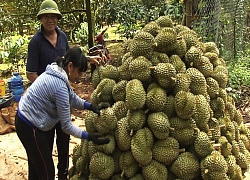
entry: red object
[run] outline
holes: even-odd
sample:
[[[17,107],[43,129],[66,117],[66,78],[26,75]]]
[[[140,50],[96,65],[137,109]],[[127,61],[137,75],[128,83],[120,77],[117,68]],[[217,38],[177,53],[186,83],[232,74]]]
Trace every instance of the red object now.
[[[103,36],[107,29],[107,28],[103,30],[99,35],[95,36],[94,40],[98,42],[96,43],[104,43],[104,39]]]

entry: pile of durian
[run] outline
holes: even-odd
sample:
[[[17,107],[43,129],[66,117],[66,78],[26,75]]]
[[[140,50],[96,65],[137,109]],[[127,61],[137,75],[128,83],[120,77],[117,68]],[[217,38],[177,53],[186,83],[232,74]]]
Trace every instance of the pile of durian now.
[[[86,114],[85,123],[87,132],[99,132],[110,139],[110,143],[103,145],[95,145],[92,141],[81,140],[81,144],[77,144],[74,148],[72,157],[73,165],[69,173],[71,180],[79,179],[100,180],[194,180],[198,179],[211,180],[239,180],[244,179],[244,174],[248,169],[250,158],[250,131],[244,122],[241,112],[236,108],[234,100],[226,91],[228,80],[228,72],[225,61],[220,57],[219,50],[214,42],[203,42],[196,32],[183,25],[175,24],[168,16],[161,16],[156,20],[149,23],[135,35],[133,39],[127,41],[124,45],[126,52],[122,57],[120,64],[116,66],[110,64],[97,67],[92,75],[94,90],[90,97],[93,104],[106,104],[110,106],[102,110],[100,116],[90,111]]]

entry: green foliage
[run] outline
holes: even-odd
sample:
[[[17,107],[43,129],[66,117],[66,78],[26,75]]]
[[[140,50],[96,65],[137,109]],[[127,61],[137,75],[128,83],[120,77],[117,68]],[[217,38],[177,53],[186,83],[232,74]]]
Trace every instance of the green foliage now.
[[[23,36],[19,35],[13,35],[15,36],[10,36],[8,37],[3,39],[0,43],[1,51],[0,58],[2,62],[7,64],[11,64],[17,67],[17,69],[19,65],[24,65],[27,58],[27,48],[29,41],[29,37],[26,35]],[[20,64],[21,63],[23,64]]]
[[[228,86],[232,88],[233,89],[240,89],[241,86],[250,86],[250,53],[249,55],[238,59],[238,60],[233,61],[229,61],[227,65],[228,66],[229,76],[229,82]]]

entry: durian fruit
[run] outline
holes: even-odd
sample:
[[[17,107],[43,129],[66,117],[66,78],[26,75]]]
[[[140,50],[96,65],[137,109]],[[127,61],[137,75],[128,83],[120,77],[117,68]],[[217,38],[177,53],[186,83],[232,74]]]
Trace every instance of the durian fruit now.
[[[172,19],[168,16],[161,16],[159,17],[155,20],[155,21],[160,28],[167,27],[173,27],[173,23]]]
[[[169,27],[163,27],[158,33],[155,38],[155,45],[154,50],[158,52],[165,53],[167,54],[176,49],[177,45],[177,34],[175,30],[173,28]]]
[[[137,79],[143,82],[150,82],[151,78],[151,73],[150,68],[152,65],[152,64],[148,59],[143,56],[139,56],[133,60],[129,65],[129,72],[132,78],[133,79]]]
[[[157,86],[152,88],[147,92],[146,101],[146,105],[148,109],[149,110],[153,112],[158,112],[162,111],[165,107],[167,102],[167,94],[166,90],[160,87],[161,86]]]
[[[213,65],[208,58],[202,55],[200,59],[197,61],[193,61],[193,67],[197,68],[205,77],[210,77],[212,75],[213,71],[214,70]]]
[[[120,76],[117,66],[111,65],[112,64],[107,64],[109,65],[104,66],[101,71],[100,76],[101,79],[105,79],[106,78],[115,80],[117,83],[120,79]]]
[[[169,120],[167,116],[167,115],[162,112],[153,112],[155,113],[150,113],[148,116],[147,123],[152,132],[156,138],[161,139],[167,139],[165,138],[169,137],[170,129],[170,125]]]
[[[227,178],[228,179],[227,175],[228,167],[227,162],[224,157],[224,156],[219,153],[218,151],[214,150],[212,153],[203,159],[202,160],[200,165],[201,167],[201,174],[203,179],[206,180],[214,179],[218,180]]]
[[[160,31],[160,26],[154,21],[152,21],[150,22],[143,27],[142,31],[148,32],[149,33],[155,37],[158,33],[159,29]]]
[[[166,166],[157,161],[152,159],[152,161],[148,164],[142,167],[142,173],[146,180],[147,179],[166,179],[168,175],[168,171]]]
[[[190,152],[182,152],[184,153],[180,153],[177,158],[170,166],[170,168],[171,172],[175,174],[178,178],[183,179],[194,179],[198,177],[199,177],[200,173],[200,165],[199,161],[195,155]]]
[[[175,106],[175,99],[174,95],[169,95],[168,97],[167,95],[167,100],[166,105],[164,109],[161,111],[163,112],[170,118],[174,117],[176,115]]]
[[[187,51],[187,45],[185,39],[181,36],[177,38],[176,49],[174,49],[172,53],[173,55],[177,55],[181,58],[183,58],[185,55]]]
[[[221,153],[225,158],[230,156],[232,154],[231,150],[232,152],[232,145],[230,144],[225,136],[221,136],[218,141],[221,145],[220,148]]]
[[[179,143],[178,142],[175,138],[171,137],[167,137],[166,139],[160,139],[156,140],[153,146],[152,151],[153,155],[153,159],[157,160],[159,162],[165,164],[163,165],[168,165],[172,164],[177,157],[178,157],[179,153],[183,151],[183,149],[180,149]]]
[[[214,149],[210,139],[207,133],[206,133],[202,131],[198,132],[198,133],[197,137],[194,142],[194,146],[195,152],[200,156],[198,157],[204,158],[208,156],[210,154],[211,154]]]
[[[167,63],[169,62],[169,58],[167,54],[154,51],[153,50],[152,58],[151,56],[150,60],[153,66],[155,66],[159,63]]]
[[[207,77],[206,80],[207,88],[207,92],[211,99],[216,99],[214,98],[218,97],[219,93],[219,84],[215,79],[211,77]]]
[[[142,108],[145,105],[146,101],[146,93],[144,89],[143,85],[141,81],[137,79],[133,79],[129,81],[128,82],[126,86],[126,98],[125,98],[127,106],[129,110],[134,110]]]
[[[154,36],[149,33],[145,31],[140,31],[136,33],[131,43],[130,49],[131,55],[135,58],[141,56],[143,56],[149,59],[151,58],[153,52]]]
[[[152,74],[155,79],[160,86],[166,89],[172,89],[174,86],[175,85],[176,71],[174,67],[171,63],[160,63],[150,69],[152,69]]]
[[[173,127],[173,131],[170,132],[172,137],[173,137],[178,140],[179,143],[181,148],[184,148],[193,144],[197,136],[197,134],[199,131],[194,120],[192,119],[185,120],[178,117],[174,117],[170,119],[169,118],[170,126],[172,129]]]
[[[115,80],[107,78],[103,79],[102,79],[100,83],[97,85],[96,92],[97,96],[100,100],[102,102],[108,102],[113,103],[112,91],[114,86],[115,86],[116,83]]]
[[[195,112],[195,108],[196,100],[195,95],[190,92],[183,91],[179,91],[175,96],[175,110],[177,114],[177,116],[183,119],[190,119],[193,115]]]
[[[185,64],[180,57],[180,56],[174,54],[170,56],[169,61],[174,67],[176,71],[176,73],[185,73],[186,71],[186,66]]]
[[[115,137],[118,148],[122,151],[125,151],[130,149],[131,143],[130,129],[129,128],[128,119],[129,118],[125,117],[121,119],[117,122],[117,126],[115,132]]]
[[[118,69],[120,76],[121,79],[124,80],[131,80],[132,78],[129,72],[129,65],[131,61],[133,61],[134,58],[133,57],[129,57],[123,62],[125,63],[121,63],[123,64],[119,66]]]
[[[205,52],[209,52],[216,53],[218,56],[219,54],[219,50],[216,44],[214,43],[216,42],[205,42],[204,44],[205,48]]]
[[[180,91],[184,91],[188,92],[189,90],[190,85],[191,81],[190,76],[186,73],[177,73],[176,76],[175,86],[173,90],[173,95],[175,95]]]
[[[124,175],[129,178],[132,177],[137,174],[137,173],[139,169],[139,164],[135,159],[131,151],[129,150],[127,151],[123,151],[120,156],[119,159],[119,165],[122,171],[121,175],[119,176],[123,177]]]
[[[91,158],[89,165],[89,167],[90,173],[97,177],[101,179],[107,179],[111,177],[113,175],[114,171],[114,161],[112,157],[100,152],[96,152]]]
[[[186,73],[189,74],[191,80],[190,87],[190,92],[191,92],[196,95],[198,94],[202,94],[203,95],[207,93],[207,87],[206,80],[205,76],[198,70],[199,69],[193,68],[192,67],[187,69]]]
[[[151,131],[149,128],[145,127],[146,128],[139,129],[133,136],[131,142],[131,151],[134,157],[139,164],[143,166],[147,165],[151,162],[152,158],[152,149],[154,141],[152,132]]]
[[[195,110],[192,116],[192,117],[195,121],[197,126],[200,130],[206,132],[206,134],[209,130],[208,122],[210,118],[210,109],[209,104],[206,99],[203,95],[199,94],[200,95],[195,95]]]
[[[126,105],[125,101],[118,101],[114,103],[112,107],[115,115],[117,119],[118,122],[121,118],[126,117],[128,109]]]
[[[187,49],[188,51],[192,46],[196,46],[197,45],[199,41],[197,33],[195,31],[188,29],[189,30],[184,30],[178,33],[178,36],[181,37],[185,40]]]
[[[73,165],[70,172],[70,178],[95,180],[100,179],[109,179],[113,180],[128,179],[134,180],[147,179],[189,180],[193,179],[212,180],[222,179],[243,180],[250,162],[250,131],[244,123],[240,110],[236,109],[236,104],[233,98],[227,93],[228,71],[225,60],[220,55],[219,50],[214,42],[202,42],[202,38],[194,31],[183,25],[176,25],[165,16],[151,22],[136,33],[135,37],[127,42],[124,54],[117,68],[110,66],[100,66],[92,74],[93,85],[95,89],[91,95],[91,103],[98,104],[108,103],[109,107],[102,110],[100,116],[90,111],[85,115],[85,123],[87,132],[98,132],[111,139],[110,143],[105,145],[97,145],[90,141],[84,140],[75,149],[72,156]],[[97,161],[92,160],[97,157]]]
[[[186,54],[185,55],[185,62],[188,68],[189,67],[197,67],[202,56],[202,51],[194,46],[191,46],[191,48],[187,50]]]
[[[219,65],[215,67],[212,74],[211,73],[211,77],[212,77],[216,80],[218,81],[219,85],[219,87],[224,88],[226,88],[228,81],[228,71],[226,67]]]
[[[73,153],[72,160],[73,165],[76,165],[77,160],[81,157],[81,150],[82,148],[80,144],[78,144],[73,148],[73,152],[72,155]]]
[[[101,80],[100,73],[101,75],[101,69],[103,68],[102,64],[101,66],[97,66],[91,75],[91,81],[93,85],[93,86],[95,89],[100,82]]]
[[[211,99],[210,104],[210,106],[212,110],[214,113],[214,117],[216,118],[223,117],[223,116],[225,112],[225,103],[222,98],[218,97],[215,99]]]
[[[127,116],[128,124],[131,137],[137,130],[138,130],[142,128],[145,124],[147,120],[146,112],[141,109],[138,110],[128,110],[127,113],[126,118]]]
[[[128,81],[126,80],[122,80],[118,82],[114,85],[114,86],[112,90],[112,94],[113,98],[116,102],[119,101],[125,101],[126,95],[126,86]]]
[[[114,135],[110,133],[111,134],[107,134],[103,136],[106,138],[109,138],[110,142],[108,144],[100,145],[95,145],[95,149],[100,152],[102,152],[108,155],[111,155],[114,151],[116,146],[115,137]]]
[[[97,114],[92,111],[88,111],[85,116],[85,125],[86,131],[90,133],[94,133],[98,131],[96,129],[94,123],[94,122],[98,120],[98,114]]]
[[[117,119],[115,115],[114,111],[112,107],[110,107],[100,110],[100,115],[98,119],[94,121],[94,125],[97,131],[102,134],[106,134],[111,132],[116,129],[117,121]]]

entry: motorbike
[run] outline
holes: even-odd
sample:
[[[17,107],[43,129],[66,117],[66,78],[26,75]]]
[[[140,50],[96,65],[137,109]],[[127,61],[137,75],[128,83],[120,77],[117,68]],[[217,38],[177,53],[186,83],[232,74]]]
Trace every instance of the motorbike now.
[[[112,63],[111,61],[111,57],[109,52],[106,46],[105,39],[104,40],[104,35],[108,28],[105,28],[101,33],[94,37],[94,42],[95,40],[96,45],[92,46],[94,47],[89,48],[88,53],[89,56],[95,56],[100,55],[98,56],[102,57],[102,62],[100,63],[104,66],[108,65],[106,64],[110,64]],[[95,66],[91,66],[91,69],[92,73],[95,68]]]

